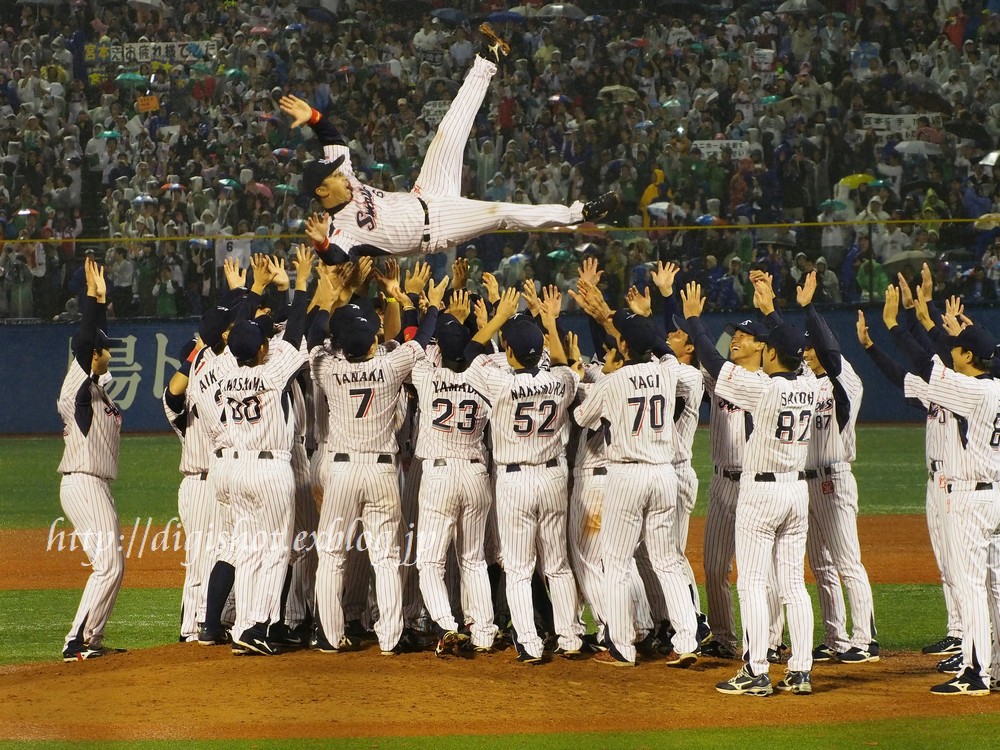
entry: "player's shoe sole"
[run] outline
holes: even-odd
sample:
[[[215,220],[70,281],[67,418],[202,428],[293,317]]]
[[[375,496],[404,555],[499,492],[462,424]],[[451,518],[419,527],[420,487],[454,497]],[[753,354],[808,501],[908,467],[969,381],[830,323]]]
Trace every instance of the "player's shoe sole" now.
[[[510,48],[509,44],[496,34],[489,23],[485,22],[478,27],[478,32],[484,36],[488,43],[486,48],[494,58],[494,62],[499,63],[502,58],[510,55]]]

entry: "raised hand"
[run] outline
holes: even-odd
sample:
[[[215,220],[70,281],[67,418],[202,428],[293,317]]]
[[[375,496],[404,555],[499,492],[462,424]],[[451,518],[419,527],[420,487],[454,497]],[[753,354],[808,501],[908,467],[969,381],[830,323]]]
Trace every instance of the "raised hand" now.
[[[705,299],[702,295],[702,290],[700,284],[692,281],[687,284],[685,288],[681,291],[682,307],[685,318],[698,317],[702,314],[705,303]]]
[[[488,310],[485,303],[482,298],[476,300],[474,312],[476,319],[477,329],[482,330],[489,322],[489,317]]]
[[[302,244],[297,244],[292,246],[295,251],[295,256],[292,262],[296,273],[296,278],[295,289],[298,291],[304,291],[307,289],[314,265],[317,259],[311,249]]]
[[[753,304],[763,315],[768,315],[774,311],[774,298],[775,296],[770,274],[760,273],[755,280],[752,279],[754,289]]]
[[[933,297],[934,282],[931,271],[927,263],[923,263],[921,270],[921,280],[920,287],[923,289],[925,301],[929,302]]]
[[[636,314],[648,318],[651,314],[651,295],[648,285],[642,295],[634,285],[628,291],[626,295],[626,301],[630,310]]]
[[[511,318],[516,313],[520,300],[521,296],[516,289],[509,288],[502,294],[497,306],[495,313],[494,320],[498,320],[505,322]]]
[[[427,298],[429,305],[439,308],[443,308],[443,301],[445,292],[448,288],[449,278],[446,274],[438,284],[430,283],[427,290]]]
[[[482,274],[482,280],[487,292],[488,299],[490,303],[494,304],[500,299],[499,284],[495,277],[492,273],[486,272]]]
[[[930,298],[925,289],[923,282],[917,289],[914,308],[917,319],[926,330],[931,330],[935,324],[929,313],[928,304]]]
[[[376,266],[374,270],[375,277],[378,282],[387,296],[399,300],[403,295],[399,282],[399,266],[397,260],[389,258],[385,261],[383,271]]]
[[[543,318],[548,317],[555,319],[560,315],[562,296],[557,286],[551,285],[543,288],[543,294],[540,311]]]
[[[957,319],[960,316],[964,314],[964,305],[963,305],[960,297],[953,295],[947,299],[945,305],[945,315],[951,316]]]
[[[372,273],[374,266],[374,262],[372,258],[368,256],[363,256],[358,259],[356,266],[357,268],[357,280],[358,278],[357,291],[365,288]]]
[[[661,260],[658,264],[657,270],[652,273],[652,278],[662,297],[669,297],[673,292],[673,286],[675,278],[679,270],[679,266],[671,262],[664,264]]]
[[[323,214],[315,213],[306,218],[305,223],[305,231],[310,240],[319,245],[324,245],[327,241],[332,221],[329,213],[324,212]]]
[[[862,310],[858,310],[857,331],[857,336],[859,341],[865,349],[869,348],[874,344],[870,336],[864,313]]]
[[[796,300],[800,307],[805,307],[811,303],[815,293],[817,285],[815,270],[805,276],[802,286],[797,287]]]
[[[268,255],[256,254],[251,259],[251,264],[254,274],[254,290],[259,294],[264,290],[271,281],[273,277],[273,272]]]
[[[945,313],[942,317],[942,326],[949,336],[958,336],[963,331],[966,326],[954,315]]]
[[[604,272],[599,269],[598,260],[592,256],[584,259],[579,273],[578,278],[596,286],[599,282]]]
[[[536,316],[540,314],[540,304],[534,284],[534,280],[526,280],[523,284],[523,295],[527,308],[532,315]]]
[[[452,265],[452,275],[453,281],[451,286],[455,289],[465,289],[467,285],[469,264],[465,258],[457,258]]]
[[[904,309],[911,309],[914,305],[914,301],[912,291],[908,283],[902,273],[900,271],[897,275],[898,289],[901,303]]]
[[[470,297],[468,292],[463,289],[457,289],[453,291],[447,311],[460,322],[464,323],[467,319],[470,313]]]
[[[223,269],[227,284],[230,290],[245,286],[246,282],[246,269],[241,270],[237,260],[231,256],[224,259]]]
[[[894,285],[889,285],[886,290],[883,308],[883,321],[889,330],[897,325],[900,295],[899,291]]]
[[[577,285],[579,290],[575,292],[570,289],[569,294],[588,315],[603,324],[611,317],[612,312],[599,289],[593,284],[580,278]]]
[[[276,287],[279,291],[287,291],[290,283],[285,266],[285,259],[273,256],[269,256],[268,261],[273,283],[275,283]]]
[[[312,113],[312,107],[306,102],[291,94],[282,96],[279,100],[279,106],[281,110],[292,118],[291,128],[297,128],[306,123],[311,119]]]
[[[418,262],[411,271],[407,271],[405,275],[404,290],[407,293],[411,293],[418,294],[422,293],[428,282],[431,277],[431,270],[428,263]]]

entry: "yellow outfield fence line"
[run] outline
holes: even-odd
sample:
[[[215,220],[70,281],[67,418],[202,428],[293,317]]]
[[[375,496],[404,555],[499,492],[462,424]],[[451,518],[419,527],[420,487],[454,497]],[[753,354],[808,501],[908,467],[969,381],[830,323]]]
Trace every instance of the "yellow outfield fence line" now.
[[[618,227],[599,225],[534,229],[497,229],[484,234],[533,234],[537,233],[594,235],[601,234],[651,234],[686,231],[723,230],[750,231],[764,229],[787,229],[792,230],[805,228],[868,225],[874,224],[887,225],[931,224],[935,225],[956,224],[973,224],[980,219],[958,218],[944,219],[929,219],[879,220],[873,219],[827,222],[783,222],[748,224],[729,223],[702,225],[684,225],[637,227]],[[297,242],[309,242],[308,237],[303,233],[290,234],[215,235],[73,238],[40,238],[27,240],[7,239],[9,243],[27,242],[49,244],[74,243],[88,245],[117,245],[137,243],[176,242],[188,242],[193,240],[216,241],[282,239]]]

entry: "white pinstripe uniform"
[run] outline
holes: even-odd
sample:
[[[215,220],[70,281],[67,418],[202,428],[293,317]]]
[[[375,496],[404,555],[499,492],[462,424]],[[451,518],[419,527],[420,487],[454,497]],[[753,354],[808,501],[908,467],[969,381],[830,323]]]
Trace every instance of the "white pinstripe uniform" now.
[[[238,366],[219,380],[219,387],[225,411],[224,429],[232,447],[222,452],[232,458],[228,480],[233,516],[233,533],[236,539],[236,620],[233,631],[240,635],[257,624],[273,624],[280,621],[281,595],[289,558],[293,527],[295,482],[291,464],[291,451],[295,436],[295,428],[289,393],[292,380],[306,362],[306,357],[298,348],[279,338],[271,340],[268,353],[261,365],[254,367]]]
[[[788,666],[789,671],[811,671],[813,616],[811,602],[804,583],[804,561],[808,522],[808,493],[806,482],[799,477],[804,470],[817,396],[815,379],[782,372],[769,378],[763,371],[751,372],[728,361],[722,367],[715,388],[716,395],[751,413],[756,427],[746,445],[736,513],[736,555],[739,572],[738,587],[742,615],[744,650],[749,653],[749,667],[755,676],[768,674],[767,654],[771,615],[766,591],[775,572],[782,603],[786,606],[791,648]]]
[[[106,374],[97,380],[74,359],[70,363],[57,400],[57,407],[64,424],[64,452],[57,471],[61,473],[60,500],[62,508],[72,525],[92,568],[71,627],[64,644],[98,650],[103,642],[104,630],[116,600],[124,572],[124,559],[121,546],[121,530],[109,483],[117,477],[122,414],[105,390],[113,378]]]
[[[402,520],[399,537],[404,627],[421,631],[425,610],[417,569],[418,533],[420,520],[419,501],[423,461],[415,455],[415,448],[418,437],[418,408],[416,398],[411,388],[404,387],[400,392],[396,413],[397,451]]]
[[[582,644],[576,626],[577,591],[567,554],[567,470],[564,452],[568,434],[568,411],[576,394],[579,378],[569,367],[558,366],[548,370],[513,371],[496,366],[487,355],[479,355],[466,370],[466,382],[482,396],[491,409],[490,421],[496,470],[496,510],[511,619],[520,644],[529,655],[540,658],[544,647],[535,627],[531,583],[537,560],[548,581],[559,648],[577,652]]]
[[[696,503],[699,483],[697,475],[692,466],[693,443],[699,420],[701,403],[704,392],[704,378],[700,369],[678,362],[674,371],[677,378],[677,397],[683,399],[683,409],[674,422],[674,455],[673,462],[677,483],[676,521],[674,525],[678,550],[682,558],[692,600],[697,614],[701,614],[700,599],[694,573],[686,554],[686,549],[691,513]],[[641,575],[653,622],[661,622],[668,619],[666,606],[645,546],[644,541],[639,547],[636,557],[638,571]]]
[[[622,658],[634,663],[636,634],[630,591],[631,569],[639,541],[643,539],[661,588],[675,634],[673,639],[674,651],[691,654],[698,649],[696,617],[676,533],[677,483],[673,465],[675,439],[673,417],[677,386],[677,361],[671,354],[658,361],[629,364],[598,382],[575,412],[576,421],[585,429],[603,425],[607,444],[608,486],[615,486],[615,492],[605,496],[601,526],[600,543],[605,574],[604,587],[608,635]]]
[[[834,379],[824,374],[815,380],[818,388],[812,435],[809,444],[806,465],[809,494],[809,528],[807,551],[817,584],[825,632],[824,642],[836,653],[843,653],[853,646],[866,652],[875,636],[872,592],[867,573],[862,563],[857,529],[858,489],[850,464],[856,459],[856,422],[863,394],[862,382],[848,361],[840,357],[841,371],[835,380],[841,396],[847,403],[846,421],[841,424],[838,420]],[[853,632],[849,638],[841,579],[851,605]]]
[[[484,399],[466,382],[465,372],[457,372],[442,366],[436,367],[423,358],[415,364],[411,376],[419,400],[419,425],[415,456],[424,464],[420,491],[420,521],[417,565],[421,592],[431,618],[446,631],[458,630],[445,583],[445,566],[448,548],[454,541],[461,576],[463,608],[471,622],[472,644],[485,649],[493,645],[497,632],[484,552],[486,519],[492,503],[492,492],[484,443],[484,433],[490,410]]]
[[[958,591],[963,628],[963,671],[970,668],[989,685],[991,665],[997,657],[990,625],[990,612],[1000,607],[994,586],[987,590],[988,571],[994,582],[1000,574],[1000,557],[996,549],[1000,532],[1000,382],[992,378],[972,378],[945,367],[936,356],[927,391],[929,399],[966,420],[963,440],[952,441],[947,445],[944,460],[946,473],[948,560]],[[964,469],[961,474],[948,471],[951,466]]]
[[[313,412],[311,402],[313,386],[307,370],[302,370],[291,383],[291,401],[295,424],[295,436],[291,451],[291,463],[295,484],[295,493],[293,527],[293,540],[289,563],[292,567],[291,579],[284,615],[284,621],[291,629],[309,619],[314,607],[315,576],[318,562],[318,556],[312,541],[317,530],[319,513],[313,492],[311,466],[306,444],[312,428],[310,424]]]
[[[345,160],[338,170],[348,177],[352,193],[351,203],[337,212],[330,227],[329,242],[347,252],[357,245],[373,245],[391,254],[437,253],[498,229],[533,229],[574,224],[583,220],[581,202],[569,207],[556,204],[529,205],[471,200],[460,196],[464,152],[474,120],[496,71],[496,65],[477,55],[474,63],[438,128],[429,146],[412,192],[384,192],[365,185],[354,176],[349,149],[341,144],[324,146],[324,157],[329,162],[343,156]]]
[[[929,399],[927,382],[915,375],[907,372],[904,377],[904,397],[918,399],[927,410],[925,441],[925,460],[928,477],[926,492],[925,509],[933,554],[941,574],[947,617],[947,636],[962,638],[963,630],[956,583],[948,565],[950,543],[946,531],[947,505],[947,494],[945,490],[948,477],[943,457],[968,459],[964,454],[956,454],[947,447],[959,441],[958,423],[954,414]],[[955,477],[964,475],[963,462],[947,469]]]
[[[320,557],[316,585],[318,614],[327,640],[336,647],[344,636],[345,619],[341,598],[344,586],[344,568],[349,540],[354,537],[359,520],[364,528],[364,543],[375,571],[379,618],[374,627],[383,651],[395,648],[403,632],[402,601],[398,538],[401,519],[399,484],[395,461],[398,449],[394,418],[401,387],[421,353],[420,345],[413,340],[384,355],[353,363],[331,354],[325,347],[315,347],[311,353],[313,377],[326,394],[330,415],[327,448],[326,484],[317,540]]]
[[[178,514],[185,533],[185,577],[182,592],[181,621],[181,638],[185,640],[197,640],[199,623],[204,622],[208,580],[216,557],[215,546],[218,541],[220,508],[210,482],[210,472],[214,449],[211,423],[213,419],[218,430],[218,408],[209,409],[210,414],[204,415],[196,404],[194,393],[210,389],[215,380],[211,364],[217,357],[210,348],[205,347],[198,351],[192,361],[188,384],[184,397],[184,410],[176,413],[168,404],[168,389],[164,391],[162,402],[166,417],[181,442],[181,457],[179,469],[184,476],[178,491]]]
[[[730,580],[735,554],[736,523],[737,505],[746,443],[753,434],[754,421],[750,414],[716,393],[716,382],[708,373],[703,373],[705,388],[711,397],[710,412],[710,442],[713,471],[709,489],[709,501],[706,514],[704,548],[704,562],[709,623],[715,640],[738,653],[733,602]],[[784,625],[776,581],[773,576],[768,591],[768,603],[771,621],[769,641],[772,647],[782,643]]]

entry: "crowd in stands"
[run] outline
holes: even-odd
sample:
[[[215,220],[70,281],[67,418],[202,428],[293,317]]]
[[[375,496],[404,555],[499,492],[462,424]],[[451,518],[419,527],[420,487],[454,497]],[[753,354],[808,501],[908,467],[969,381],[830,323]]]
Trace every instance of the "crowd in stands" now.
[[[1000,211],[1000,190],[990,165],[1000,132],[1000,0],[824,0],[825,11],[780,13],[772,1],[708,5],[670,0],[581,2],[586,18],[543,18],[534,2],[511,14],[502,2],[456,2],[446,11],[425,0],[269,0],[205,3],[192,0],[52,0],[0,6],[0,318],[72,318],[88,248],[107,266],[114,316],[195,316],[213,301],[224,253],[287,253],[312,206],[296,194],[303,162],[320,154],[308,128],[292,130],[276,104],[281,93],[292,92],[327,114],[350,139],[354,164],[370,184],[385,190],[409,190],[441,116],[478,48],[476,25],[486,16],[513,49],[497,75],[469,140],[463,193],[486,200],[566,203],[616,189],[623,199],[611,232],[492,234],[456,251],[469,260],[468,288],[479,291],[483,271],[493,271],[504,287],[526,281],[572,288],[582,258],[599,256],[607,298],[619,301],[630,286],[644,287],[657,260],[672,260],[705,285],[713,309],[748,307],[748,271],[759,266],[774,274],[777,296],[794,306],[794,284],[812,269],[820,275],[817,302],[850,303],[879,299],[897,271],[911,277],[929,262],[940,292],[958,292],[975,303],[995,300],[1000,276],[1000,229],[976,229],[971,220]],[[438,274],[449,272],[451,257],[430,258]]]

